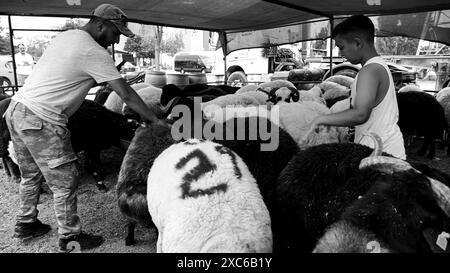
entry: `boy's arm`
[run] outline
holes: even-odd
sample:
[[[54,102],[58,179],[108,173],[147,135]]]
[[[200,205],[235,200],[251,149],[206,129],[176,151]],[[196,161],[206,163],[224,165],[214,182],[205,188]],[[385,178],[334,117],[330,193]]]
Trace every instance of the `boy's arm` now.
[[[315,127],[319,125],[346,126],[352,126],[361,124],[365,122],[369,119],[372,110],[376,105],[377,94],[380,83],[379,70],[378,66],[369,65],[362,68],[359,73],[356,89],[356,96],[355,96],[353,108],[340,112],[317,117],[311,124],[311,127]]]

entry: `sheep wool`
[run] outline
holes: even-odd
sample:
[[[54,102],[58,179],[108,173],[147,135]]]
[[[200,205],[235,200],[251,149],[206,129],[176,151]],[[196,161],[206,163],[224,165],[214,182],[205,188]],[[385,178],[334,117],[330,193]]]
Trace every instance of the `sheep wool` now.
[[[285,80],[276,80],[274,81],[262,83],[257,87],[267,92],[274,88],[287,87],[289,87],[296,88],[294,84],[292,82]]]
[[[136,91],[138,91],[138,90],[152,86],[152,85],[145,83],[137,83],[130,86],[131,87]]]
[[[346,98],[348,99],[341,100],[335,103],[330,109],[332,113],[334,113],[341,112],[345,110],[350,109],[350,98]]]
[[[317,88],[312,88],[313,92],[305,91],[303,91],[299,92],[300,97],[299,102],[310,101],[316,102],[324,105],[326,104],[325,100],[321,96],[317,96],[315,92],[316,89],[317,91]],[[320,93],[320,89],[319,87],[319,91]]]
[[[112,111],[116,113],[122,114],[122,110],[124,102],[116,92],[111,92],[111,93],[107,98],[104,104],[104,105],[107,109]]]
[[[346,139],[344,136],[345,132],[339,127],[330,126],[327,128],[320,127],[318,131],[311,131],[310,125],[314,118],[321,115],[329,114],[330,110],[325,105],[310,101],[306,101],[307,102],[292,103],[277,105],[272,108],[272,112],[277,106],[279,113],[279,121],[280,127],[288,132],[301,149],[311,146],[328,143],[335,143],[342,142]]]
[[[163,89],[152,86],[148,86],[150,87],[143,88],[136,91],[136,92],[139,96],[150,109],[152,109],[158,118],[163,118],[164,114],[160,101],[161,96],[162,92],[162,90]],[[134,111],[130,109],[128,105],[124,104],[123,105],[122,112],[125,116],[128,113],[134,113]],[[140,116],[136,113],[135,114],[136,116]],[[136,117],[133,118],[137,119]]]
[[[252,97],[250,98],[256,99],[259,104],[260,105],[264,105],[267,103],[268,95],[263,92],[259,91],[249,91],[247,92],[239,94],[242,96]]]
[[[239,94],[244,93],[251,91],[256,91],[258,89],[258,85],[246,85],[242,87],[238,90],[237,90],[235,94]]]
[[[446,88],[441,89],[436,96],[437,101],[438,101],[443,108],[447,122],[448,124],[450,121],[450,87],[446,87]]]
[[[398,90],[399,93],[406,92],[414,91],[418,91],[422,92],[423,90],[418,86],[413,84],[410,84],[406,85],[402,87]]]
[[[233,106],[245,106],[254,105],[256,106],[260,104],[256,98],[249,96],[245,96],[242,94],[228,94],[230,95],[225,95],[204,103],[202,103],[202,107],[208,105],[214,104],[220,107]]]
[[[323,96],[325,100],[327,100],[343,96],[350,96],[350,89],[346,87],[336,83],[328,81],[325,81],[318,85],[320,86],[320,87],[323,91]]]
[[[354,83],[354,78],[348,77],[350,76],[340,75],[333,75],[325,80],[325,81],[332,82],[339,84],[346,87],[350,89],[352,84]]]
[[[149,212],[158,230],[157,252],[171,253],[175,252],[196,253],[220,252],[235,253],[261,253],[272,252],[272,237],[270,217],[255,180],[241,158],[230,149],[213,142],[190,139],[190,140],[173,145],[158,156],[150,170],[147,183],[147,196]]]

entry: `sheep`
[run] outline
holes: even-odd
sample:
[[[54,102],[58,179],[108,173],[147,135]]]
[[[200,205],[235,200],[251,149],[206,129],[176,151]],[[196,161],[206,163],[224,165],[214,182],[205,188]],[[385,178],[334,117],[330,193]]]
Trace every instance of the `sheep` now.
[[[149,172],[147,183],[147,196],[149,212],[158,231],[157,252],[162,253],[206,253],[211,252],[226,253],[265,253],[272,252],[272,237],[269,214],[254,178],[241,158],[233,151],[221,145],[208,141],[200,141],[196,139],[191,139],[187,141],[172,145],[161,153],[155,160]]]
[[[143,88],[136,91],[138,95],[144,102],[155,114],[159,119],[165,117],[165,111],[161,108],[163,108],[160,102],[162,91],[160,88],[151,86]],[[122,110],[122,114],[128,118],[136,120],[140,120],[140,115],[131,109],[127,104],[123,104]]]
[[[437,100],[431,95],[425,92],[410,91],[408,92],[397,93],[397,99],[399,111],[399,117],[398,124],[406,140],[410,134],[411,135],[424,136],[424,142],[422,146],[418,151],[418,155],[424,155],[429,148],[428,158],[434,158],[435,154],[435,139],[441,137],[444,131],[447,126],[447,122],[445,118],[444,110]]]
[[[318,132],[309,133],[311,129],[310,125],[314,118],[320,115],[329,114],[330,110],[325,105],[310,101],[304,102],[284,104],[273,106],[272,112],[276,106],[279,112],[279,119],[280,127],[290,134],[293,139],[297,142],[300,148],[304,148],[312,145],[325,144],[323,143],[346,142],[347,140],[347,135],[344,128],[336,127],[332,126],[328,127],[319,127]]]
[[[346,87],[336,83],[329,81],[325,81],[319,84],[320,87],[323,91],[323,96],[326,101],[329,100],[339,97],[343,97],[344,96],[349,97],[350,95],[350,89]]]
[[[308,101],[312,101],[321,104],[326,105],[326,102],[322,96],[321,91],[319,87],[313,87],[312,89],[308,90],[300,90],[299,94],[300,96],[299,101],[301,102]]]
[[[234,94],[239,88],[222,85],[213,86],[205,84],[194,84],[185,86],[184,89],[180,89],[180,88],[173,84],[169,84],[162,87],[161,104],[164,106],[175,97],[201,96],[209,95],[213,95],[217,97],[230,94]]]
[[[289,160],[299,149],[297,145],[290,135],[268,119],[257,117],[233,118],[225,122],[213,124],[211,121],[203,120],[201,127],[204,131],[208,124],[215,128],[222,128],[222,132],[232,132],[232,138],[212,139],[213,141],[230,149],[241,157],[258,183],[259,188],[266,204],[270,201],[266,197],[273,187],[276,179]],[[152,125],[138,128],[124,157],[120,170],[116,188],[119,210],[128,220],[128,231],[125,240],[125,245],[131,245],[135,243],[134,230],[138,222],[150,227],[152,223],[147,207],[146,191],[148,174],[156,157],[165,149],[176,142],[172,135],[173,127],[177,124],[173,124],[172,129],[168,129],[159,136],[154,133],[159,130]],[[244,126],[243,131],[236,127],[240,124],[253,124],[257,121],[258,128],[271,128],[271,136],[265,136],[257,135],[253,141],[250,137],[253,131],[252,126]],[[276,136],[279,144],[276,150],[262,151],[261,144],[270,144]],[[188,137],[179,139],[180,142],[196,135],[191,133]],[[244,134],[243,140],[238,140],[236,134]]]
[[[113,112],[120,114],[122,114],[123,106],[124,102],[116,92],[113,92],[109,94],[104,104],[105,108]]]
[[[397,92],[399,93],[413,91],[423,92],[423,90],[418,86],[414,84],[410,84],[406,85],[400,88]]]
[[[202,107],[205,106],[213,104],[222,107],[231,106],[235,106],[239,105],[244,106],[255,105],[255,106],[259,105],[259,103],[257,99],[253,97],[247,96],[243,94],[228,94],[230,95],[226,95],[218,97],[213,100],[203,103],[202,102]]]
[[[270,196],[273,205],[268,207],[272,221],[274,252],[311,252],[317,244],[316,252],[320,252],[320,247],[326,239],[320,240],[327,228],[338,221],[344,212],[353,211],[353,216],[359,219],[356,223],[361,223],[363,214],[358,218],[357,211],[351,209],[359,206],[357,202],[368,204],[372,203],[372,212],[376,214],[371,216],[371,224],[381,226],[386,225],[386,229],[395,238],[385,237],[372,227],[366,231],[366,236],[355,242],[367,242],[377,237],[384,248],[383,242],[388,243],[390,250],[407,251],[403,248],[397,248],[395,243],[397,239],[405,245],[410,244],[406,238],[411,239],[411,247],[418,251],[423,251],[424,245],[413,245],[422,238],[409,235],[418,235],[418,230],[408,230],[408,228],[415,229],[418,225],[412,220],[424,220],[424,225],[428,219],[422,218],[421,209],[428,209],[441,220],[443,215],[436,205],[430,203],[424,207],[424,203],[415,203],[417,197],[425,201],[432,196],[428,190],[424,193],[423,189],[429,186],[425,176],[409,170],[392,170],[392,161],[381,162],[377,168],[364,167],[371,159],[370,155],[379,156],[382,149],[380,139],[374,150],[366,146],[353,143],[325,144],[312,147],[298,152],[290,161],[278,178],[276,189]],[[401,220],[406,228],[392,230],[398,223],[389,223],[389,219],[399,218],[385,218],[378,220],[377,216],[384,217],[393,209],[383,207],[384,200],[397,204],[396,209],[406,213]],[[396,198],[400,198],[398,202],[407,202],[404,207],[399,207]],[[328,233],[325,237],[330,238],[333,233]],[[432,227],[439,227],[435,221]],[[408,185],[423,184],[419,187]],[[411,207],[410,203],[418,205]],[[346,234],[341,234],[344,240]],[[394,162],[400,161],[393,158]],[[373,197],[372,193],[378,194]]]
[[[237,90],[235,94],[239,94],[244,93],[251,91],[256,91],[258,89],[258,85],[250,84],[251,85],[246,85]]]
[[[240,96],[249,97],[255,98],[259,105],[265,105],[267,104],[268,96],[264,92],[254,91],[248,91],[244,93],[239,93]]]
[[[280,102],[282,103],[297,102],[299,101],[300,97],[299,91],[294,87],[274,87],[276,88],[272,88],[269,92],[268,100],[266,101],[270,102],[275,105],[276,104]]]
[[[286,87],[291,88],[295,88],[295,86],[292,82],[284,80],[274,80],[276,81],[272,81],[259,84],[257,89],[267,93],[274,88]]]
[[[128,232],[125,241],[125,245],[135,245],[134,231],[136,224],[139,223],[149,227],[153,226],[148,209],[146,197],[147,193],[147,179],[150,168],[158,155],[169,146],[175,143],[170,133],[170,130],[157,125],[150,124],[145,127],[141,127],[137,129],[122,161],[116,187],[117,200],[119,209],[124,216],[128,219]],[[159,130],[160,135],[156,135]]]
[[[83,150],[86,154],[86,169],[88,173],[91,173],[96,181],[97,188],[102,192],[106,192],[107,188],[103,182],[103,176],[100,170],[100,152],[105,149],[108,149],[114,146],[120,147],[120,139],[131,140],[134,134],[134,131],[138,126],[137,122],[129,120],[122,115],[110,111],[103,106],[93,101],[88,100],[84,100],[79,108],[69,119],[67,125],[71,135],[71,142],[73,151],[78,154]],[[9,149],[13,148],[11,144]]]
[[[294,69],[290,71],[289,70],[288,78],[287,80],[291,82],[312,81],[320,81],[325,71],[324,70],[320,68],[312,69],[303,68],[301,69]],[[297,89],[309,89],[313,87],[315,85],[312,83],[295,83]]]
[[[376,170],[379,174],[374,175],[373,183],[368,191],[346,208],[338,221],[328,228],[318,243],[313,252],[408,252],[449,252],[446,246],[440,246],[436,240],[440,236],[436,236],[443,228],[449,231],[450,209],[450,190],[447,185],[417,170],[407,162],[397,159],[382,157],[372,158],[360,163],[360,168]],[[444,181],[449,182],[447,174]]]
[[[350,89],[354,82],[354,78],[348,76],[342,75],[333,75],[326,79],[325,80],[325,81],[332,82],[339,84],[345,87]]]
[[[446,132],[444,140],[447,147],[447,156],[450,156],[450,141],[449,136],[448,129],[450,125],[450,87],[446,87],[446,88],[441,89],[436,96],[437,101],[438,101],[444,110],[444,114],[447,122],[447,125]]]

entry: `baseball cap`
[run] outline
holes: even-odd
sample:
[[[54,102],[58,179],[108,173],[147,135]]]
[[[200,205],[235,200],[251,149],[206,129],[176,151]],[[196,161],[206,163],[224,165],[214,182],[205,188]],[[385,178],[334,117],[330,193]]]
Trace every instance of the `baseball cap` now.
[[[122,34],[130,38],[135,36],[127,26],[128,24],[127,17],[123,11],[117,7],[111,4],[101,4],[94,10],[93,15],[102,19],[107,20],[113,23]]]

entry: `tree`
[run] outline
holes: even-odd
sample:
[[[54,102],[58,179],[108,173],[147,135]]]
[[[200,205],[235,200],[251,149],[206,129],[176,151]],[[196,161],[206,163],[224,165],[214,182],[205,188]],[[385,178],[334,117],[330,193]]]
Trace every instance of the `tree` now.
[[[168,54],[168,55],[173,56],[178,52],[184,47],[184,45],[181,33],[176,33],[175,35],[168,38],[169,39],[163,40],[161,42],[161,51]]]
[[[9,36],[9,32],[4,32],[4,28],[2,27],[0,27],[0,55],[10,55],[11,53],[11,49]]]
[[[156,26],[154,27],[155,35],[155,66],[156,71],[159,71],[160,69],[160,58],[161,48],[161,44],[163,33],[163,27],[161,26]]]
[[[136,36],[132,38],[128,38],[125,43],[124,48],[125,51],[135,53],[137,58],[154,58],[155,54],[155,50],[153,44],[151,40],[144,40],[142,36],[136,35]]]
[[[418,47],[419,41],[418,39],[403,37],[376,37],[376,47],[378,51],[381,55],[415,55]]]
[[[34,60],[37,61],[42,55],[50,43],[52,37],[46,36],[44,37],[36,36],[29,40],[29,44],[27,46],[27,53],[28,53],[33,56]]]

